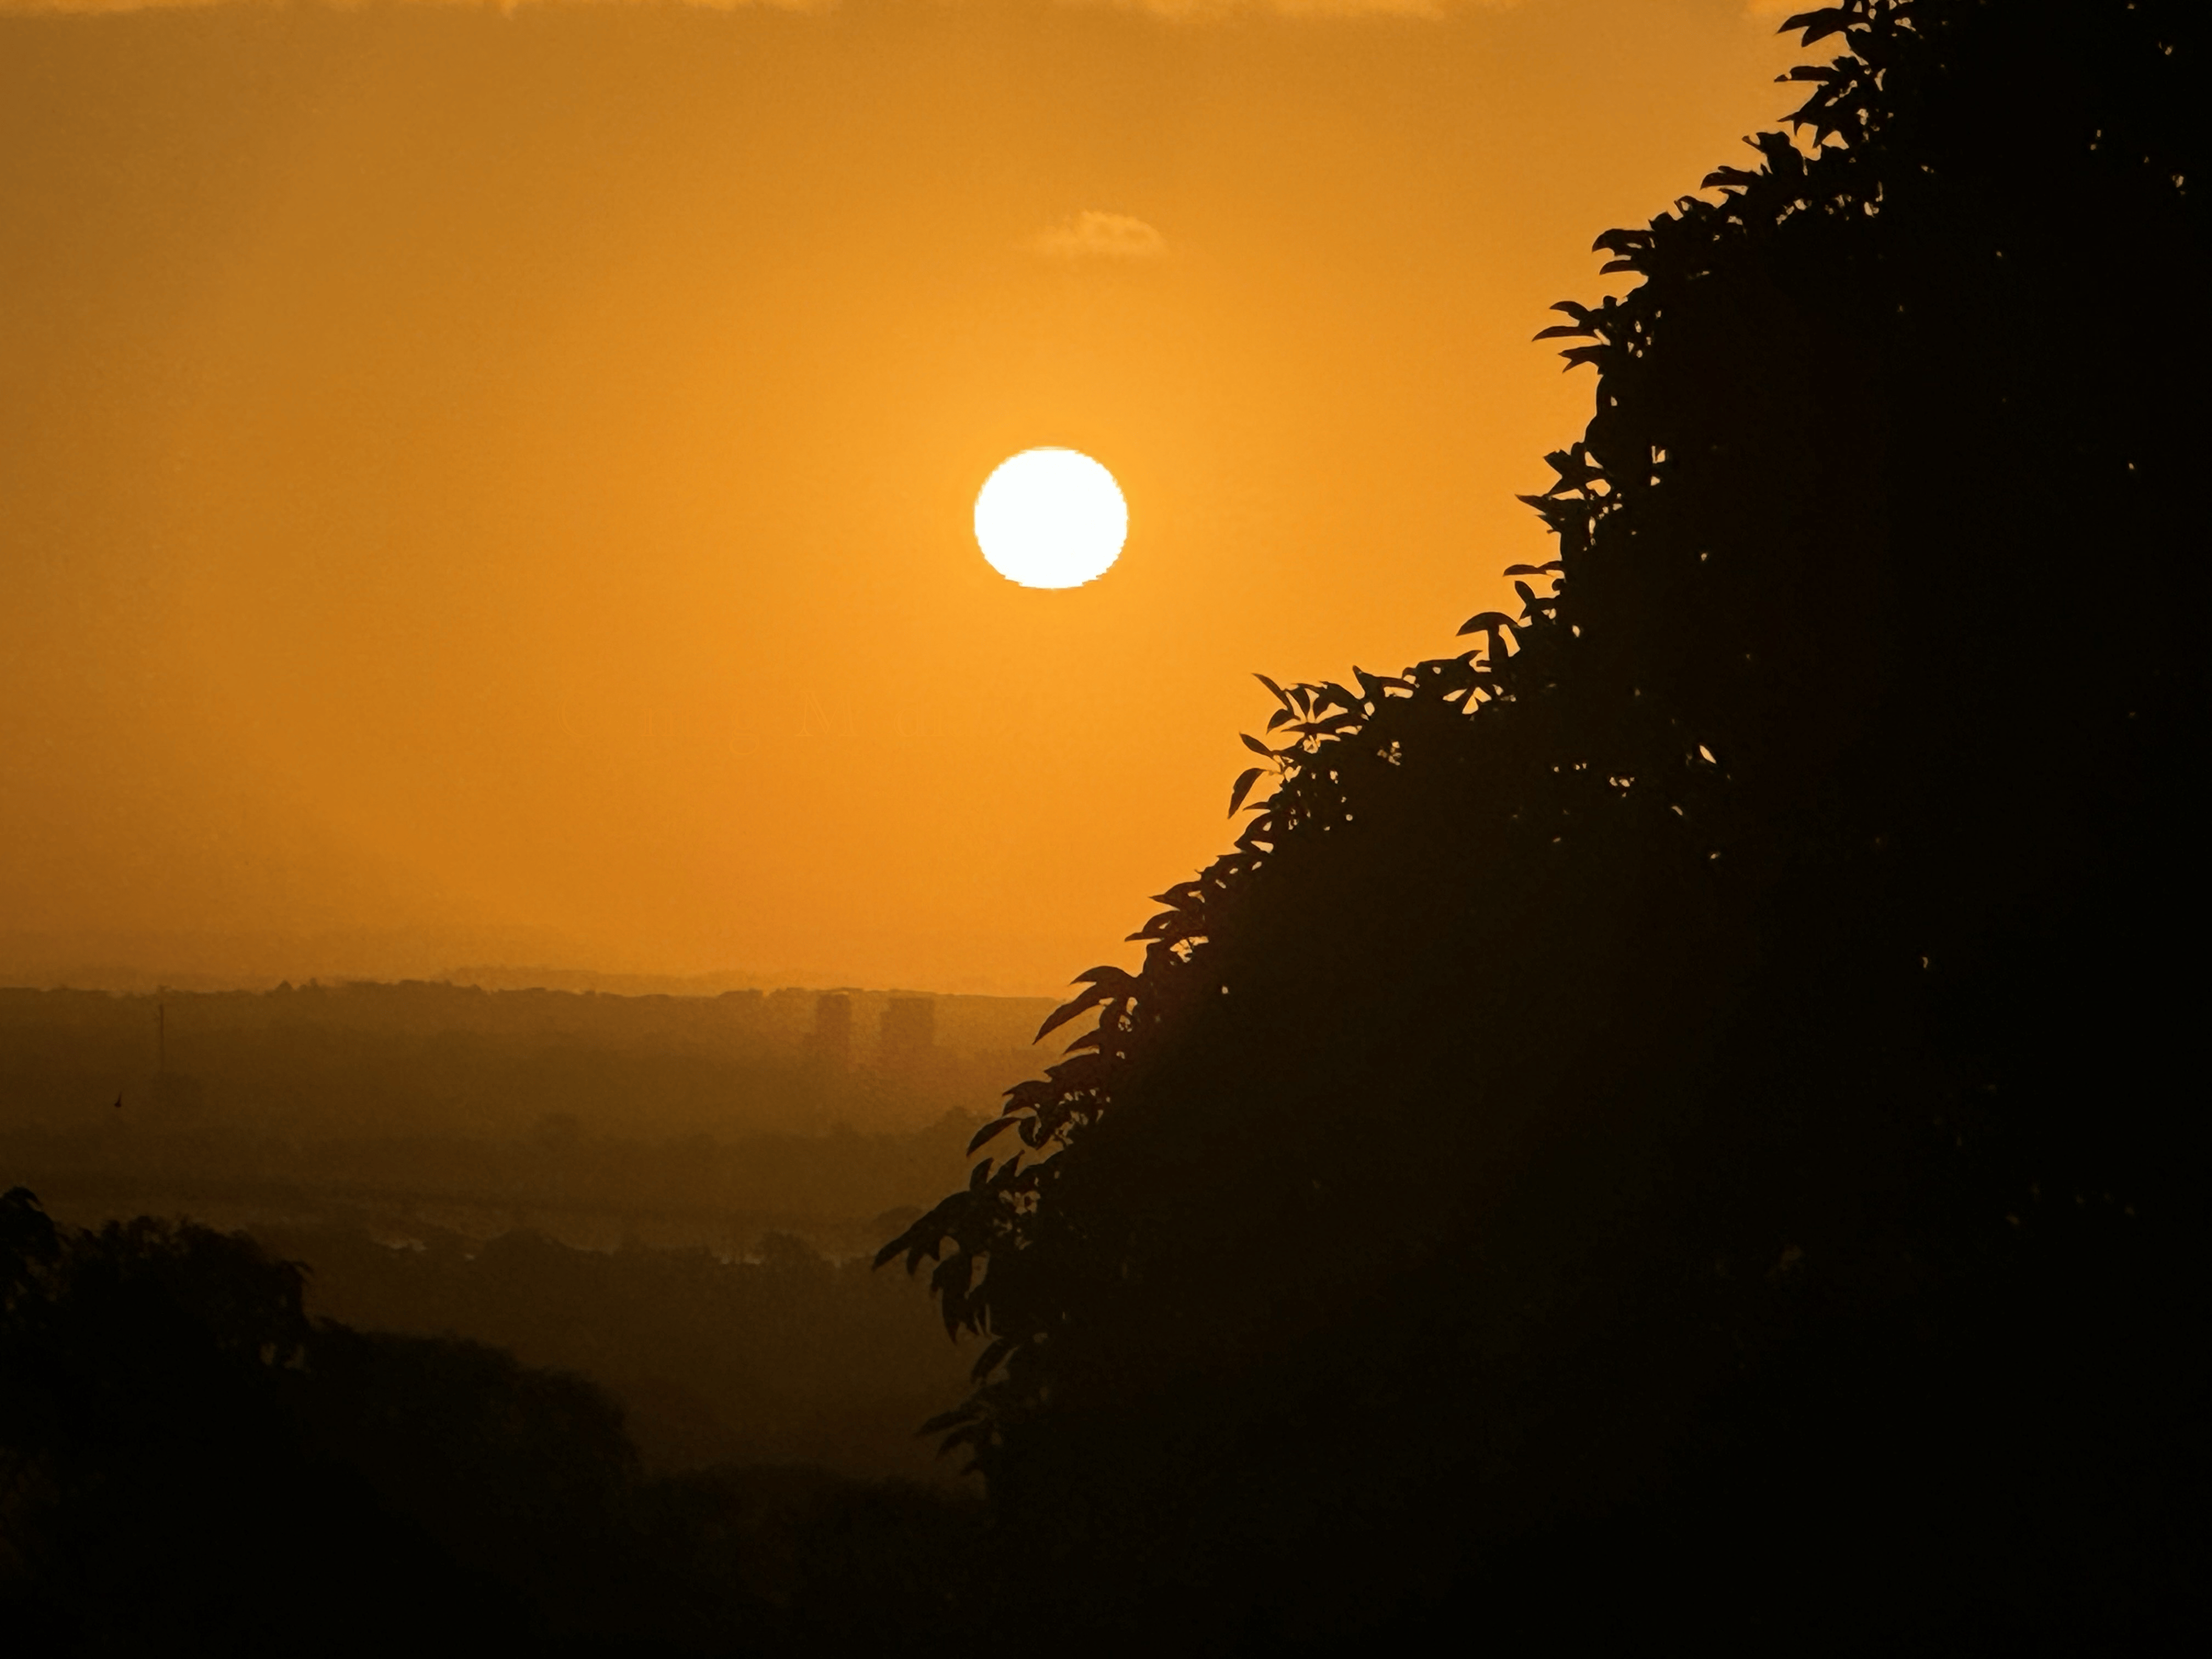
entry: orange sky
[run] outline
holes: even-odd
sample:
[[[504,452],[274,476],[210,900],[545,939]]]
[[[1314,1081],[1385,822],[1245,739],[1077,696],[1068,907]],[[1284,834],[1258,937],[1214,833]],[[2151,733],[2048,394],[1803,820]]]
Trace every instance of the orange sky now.
[[[1126,948],[1146,901],[1225,844],[1225,790],[1270,702],[1249,676],[1335,677],[1445,652],[1459,619],[1504,597],[1500,566],[1549,554],[1516,492],[1542,487],[1541,453],[1579,434],[1592,385],[1529,339],[1553,299],[1598,293],[1594,234],[1650,216],[1795,100],[1771,82],[1795,50],[1747,0],[1533,0],[1407,15],[881,0],[811,10],[637,5],[55,8],[0,4],[0,977],[92,962],[245,975],[412,974],[487,958],[669,973],[744,968],[823,981],[1036,993]],[[1039,443],[1082,447],[1122,480],[1133,527],[1121,563],[1096,585],[1061,593],[1016,588],[981,562],[968,524],[973,492],[1006,453]]]

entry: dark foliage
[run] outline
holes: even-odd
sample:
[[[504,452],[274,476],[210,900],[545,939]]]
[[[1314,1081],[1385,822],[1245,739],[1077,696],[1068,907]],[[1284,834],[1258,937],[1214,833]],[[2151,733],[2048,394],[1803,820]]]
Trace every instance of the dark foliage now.
[[[0,1272],[9,1285],[0,1346],[0,1540],[5,1550],[7,1614],[31,1652],[150,1652],[188,1647],[240,1654],[384,1650],[433,1608],[445,1628],[473,1638],[514,1621],[501,1594],[448,1561],[418,1527],[385,1508],[356,1469],[329,1459],[303,1431],[294,1407],[314,1333],[301,1308],[301,1274],[240,1238],[147,1218],[79,1234],[55,1228],[20,1188],[0,1198]]]
[[[975,1503],[900,1482],[865,1486],[809,1468],[711,1469],[666,1480],[646,1477],[612,1399],[580,1376],[524,1366],[503,1352],[461,1339],[367,1334],[304,1315],[301,1271],[239,1236],[143,1218],[88,1233],[55,1227],[26,1190],[0,1197],[0,1620],[15,1650],[56,1654],[294,1653],[806,1654],[951,1648],[973,1616]]]
[[[969,1401],[938,1424],[981,1466],[1002,1517],[1000,1563],[1063,1638],[1266,1649],[1448,1620],[1468,1630],[1686,1632],[1796,1647],[2012,1638],[2140,1642],[2201,1618],[2206,1416],[2203,1121],[2195,1084],[2203,597],[2202,331],[2166,313],[2194,289],[2202,241],[2201,131],[2184,114],[2203,58],[2203,8],[2187,0],[1856,0],[1790,22],[1828,52],[1793,123],[1648,227],[1598,240],[1642,285],[1548,330],[1599,373],[1595,416],[1531,503],[1560,539],[1555,564],[1516,570],[1521,611],[1471,618],[1476,649],[1389,675],[1286,687],[1230,808],[1273,782],[1231,853],[1161,896],[1139,974],[1102,966],[1044,1028],[1097,1018],[1046,1080],[1014,1088],[971,1182],[884,1249],[933,1271],[946,1324],[991,1338]]]

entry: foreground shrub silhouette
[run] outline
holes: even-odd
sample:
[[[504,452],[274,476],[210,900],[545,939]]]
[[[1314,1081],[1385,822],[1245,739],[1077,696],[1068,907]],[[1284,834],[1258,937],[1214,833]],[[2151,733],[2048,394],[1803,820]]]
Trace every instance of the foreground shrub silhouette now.
[[[969,1401],[936,1425],[985,1472],[1001,1521],[998,1565],[1037,1595],[1020,1617],[1108,1642],[1166,1631],[1193,1651],[1342,1639],[1438,1614],[1492,1632],[1607,1625],[1807,1642],[2146,1634],[2199,1619],[2205,1459],[2204,1131],[2193,1085],[2203,710],[2202,349],[2192,325],[2140,338],[2148,309],[2195,285],[2202,142],[2179,113],[2202,58],[2203,9],[2165,0],[1853,0],[1790,21],[1830,52],[1794,122],[1648,227],[1599,240],[1643,285],[1547,330],[1599,374],[1595,416],[1531,504],[1559,538],[1559,560],[1516,574],[1521,611],[1470,619],[1475,650],[1389,675],[1287,687],[1230,806],[1264,795],[1232,852],[1162,896],[1139,974],[1101,966],[1044,1030],[1097,1016],[1047,1080],[1015,1088],[971,1181],[884,1249],[933,1272],[947,1323],[989,1338]]]
[[[56,1227],[21,1188],[0,1196],[0,1624],[27,1653],[296,1653],[798,1654],[949,1649],[965,1626],[974,1502],[902,1483],[858,1484],[817,1469],[715,1468],[662,1480],[645,1477],[612,1400],[579,1376],[524,1366],[500,1350],[459,1339],[365,1333],[302,1314],[302,1271],[240,1236],[143,1218],[87,1232]]]
[[[26,1191],[0,1200],[0,1557],[8,1620],[31,1650],[57,1652],[378,1650],[434,1618],[438,1629],[470,1640],[516,1623],[503,1595],[449,1561],[418,1528],[387,1509],[356,1470],[324,1454],[302,1431],[295,1409],[314,1332],[301,1310],[301,1273],[236,1237],[144,1218],[81,1234],[54,1227]]]

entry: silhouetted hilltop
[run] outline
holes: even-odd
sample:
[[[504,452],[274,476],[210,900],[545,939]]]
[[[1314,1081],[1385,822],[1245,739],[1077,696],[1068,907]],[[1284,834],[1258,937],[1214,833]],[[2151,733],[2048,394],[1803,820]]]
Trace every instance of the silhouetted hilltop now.
[[[0,1194],[0,1613],[16,1650],[45,1654],[745,1653],[945,1652],[973,1611],[962,1568],[980,1521],[973,1500],[902,1483],[857,1484],[818,1468],[728,1467],[658,1478],[642,1466],[615,1399],[574,1373],[529,1367],[496,1348],[450,1335],[374,1334],[308,1316],[302,1270],[241,1237],[145,1217],[88,1231],[54,1226],[30,1193]],[[786,1286],[818,1289],[828,1264],[793,1258]]]
[[[1517,570],[1520,611],[1469,618],[1473,649],[1389,674],[1288,686],[1230,805],[1257,805],[1233,852],[1160,896],[1141,973],[1098,967],[1060,1018],[1097,1021],[1045,1080],[1018,1088],[970,1182],[886,1249],[933,1273],[948,1320],[992,1339],[969,1403],[941,1423],[989,1476],[1013,1582],[1042,1587],[1015,1617],[1094,1642],[1171,1640],[1194,1653],[1414,1638],[1424,1620],[1520,1639],[1673,1635],[1765,1648],[2148,1639],[2201,1618],[2207,1426],[2204,1117],[2195,1103],[2197,980],[2183,957],[2204,923],[2196,791],[2204,721],[2202,340],[2185,325],[2143,341],[2124,323],[2193,288],[2203,245],[2200,129],[2183,114],[2202,59],[2203,8],[2156,0],[1856,0],[1791,21],[1825,51],[1795,121],[1649,226],[1599,240],[1643,285],[1547,330],[1598,374],[1595,416],[1530,502],[1559,538],[1556,563]]]

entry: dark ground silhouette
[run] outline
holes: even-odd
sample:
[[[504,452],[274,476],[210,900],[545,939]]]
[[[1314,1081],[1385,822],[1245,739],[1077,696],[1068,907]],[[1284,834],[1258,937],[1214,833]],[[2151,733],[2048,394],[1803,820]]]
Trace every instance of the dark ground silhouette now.
[[[14,1626],[55,1650],[150,1651],[190,1630],[228,1651],[289,1650],[360,1608],[331,1647],[437,1637],[494,1650],[1237,1652],[1688,1642],[1720,1650],[2161,1650],[2203,1639],[2208,1371],[2199,996],[2203,349],[2196,321],[2203,8],[2175,0],[1860,0],[1792,21],[1824,52],[1798,123],[1648,228],[1601,240],[1644,283],[1625,301],[1562,307],[1570,359],[1597,368],[1597,415],[1532,504],[1559,534],[1559,561],[1522,577],[1522,612],[1470,619],[1474,650],[1389,676],[1290,687],[1231,806],[1261,798],[1235,851],[1163,896],[1139,975],[1100,968],[1054,1025],[1097,1016],[1048,1079],[1017,1086],[971,1185],[905,1231],[885,1257],[930,1261],[945,1322],[986,1337],[977,1389],[939,1423],[988,1480],[989,1502],[787,1468],[646,1474],[605,1395],[466,1341],[367,1334],[307,1319],[297,1272],[241,1240],[162,1223],[58,1232],[26,1194],[5,1206],[4,1527]]]
[[[26,1191],[0,1196],[0,1608],[15,1651],[51,1653],[540,1652],[586,1654],[866,1651],[917,1639],[925,1653],[970,1610],[945,1588],[981,1531],[977,1499],[906,1482],[857,1482],[805,1465],[647,1473],[612,1398],[574,1373],[526,1367],[501,1350],[458,1338],[366,1333],[306,1315],[301,1271],[240,1236],[145,1219],[88,1231],[55,1227]]]

